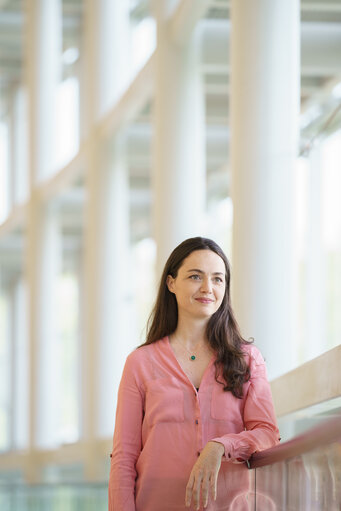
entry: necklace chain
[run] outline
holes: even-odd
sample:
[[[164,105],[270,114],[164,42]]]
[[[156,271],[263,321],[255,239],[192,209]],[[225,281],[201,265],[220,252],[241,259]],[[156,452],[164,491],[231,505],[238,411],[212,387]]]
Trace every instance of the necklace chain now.
[[[177,342],[178,342],[179,345],[188,352],[190,356],[190,360],[195,361],[197,357],[196,356],[196,355],[189,351],[173,334],[173,339]]]

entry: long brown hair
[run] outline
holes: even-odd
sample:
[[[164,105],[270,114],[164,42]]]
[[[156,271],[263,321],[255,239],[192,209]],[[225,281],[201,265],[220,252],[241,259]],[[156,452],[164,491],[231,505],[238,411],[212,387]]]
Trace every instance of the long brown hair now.
[[[243,383],[250,379],[250,371],[243,354],[242,346],[250,342],[242,338],[240,331],[232,310],[230,298],[230,265],[226,256],[221,248],[211,239],[200,237],[194,237],[184,241],[173,250],[166,263],[161,277],[156,301],[147,323],[147,329],[146,342],[141,346],[150,344],[170,335],[176,330],[178,319],[178,309],[175,295],[169,291],[166,281],[169,274],[176,279],[178,271],[184,260],[193,252],[199,250],[211,250],[221,257],[225,265],[225,277],[226,281],[225,292],[222,302],[219,308],[209,319],[206,329],[206,336],[210,345],[217,354],[216,364],[216,381],[224,385],[224,391],[231,391],[233,395],[239,398],[243,398]],[[218,380],[219,374],[223,376],[224,382]]]

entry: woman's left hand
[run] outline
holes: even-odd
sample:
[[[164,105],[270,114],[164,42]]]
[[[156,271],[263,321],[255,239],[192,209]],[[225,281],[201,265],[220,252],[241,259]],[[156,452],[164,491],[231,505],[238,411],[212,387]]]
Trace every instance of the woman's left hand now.
[[[201,493],[202,503],[205,508],[208,504],[209,491],[214,500],[216,500],[217,492],[217,478],[221,464],[222,456],[224,453],[224,445],[218,442],[210,441],[205,446],[193,467],[186,488],[186,492],[185,503],[186,507],[190,507],[192,499],[196,509],[199,510],[200,506],[200,495]]]

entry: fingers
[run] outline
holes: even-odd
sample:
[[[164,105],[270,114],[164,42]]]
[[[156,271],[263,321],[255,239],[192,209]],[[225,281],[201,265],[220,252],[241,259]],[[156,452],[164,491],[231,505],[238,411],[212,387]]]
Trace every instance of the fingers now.
[[[186,507],[190,507],[192,501],[193,501],[193,505],[196,510],[199,510],[200,506],[200,497],[202,493],[202,498],[204,507],[207,506],[208,498],[208,490],[207,485],[205,489],[205,485],[201,477],[197,475],[194,479],[191,487],[189,482],[186,488]]]
[[[186,488],[186,492],[185,503],[186,507],[190,507],[192,500],[193,500],[194,509],[199,510],[200,506],[200,497],[202,500],[202,504],[205,509],[208,505],[209,493],[212,497],[216,501],[217,487],[217,474],[211,474],[210,478],[208,473],[207,476],[201,472],[197,472],[195,475],[192,473]]]
[[[185,498],[186,507],[189,507],[191,504],[192,499],[195,510],[196,509],[197,511],[200,507],[200,492],[202,484],[202,472],[198,471],[193,474],[193,470],[186,488],[186,500]]]
[[[203,507],[206,508],[208,504],[209,490],[209,481],[207,478],[205,481],[204,479],[202,483],[201,490]],[[199,497],[200,499],[200,494]]]
[[[192,471],[188,482],[186,488],[185,503],[186,507],[190,507],[192,498],[193,490],[194,478],[193,471]]]
[[[221,444],[214,442],[208,442],[193,467],[186,488],[185,504],[188,508],[193,500],[193,504],[197,510],[200,508],[200,499],[202,499],[202,503],[204,507],[208,506],[209,493],[214,500],[216,500],[217,493],[217,481],[219,470],[221,465],[222,449]]]
[[[216,500],[217,496],[217,478],[218,474],[212,474],[212,475],[210,479],[210,488],[211,494],[213,498],[213,500]]]

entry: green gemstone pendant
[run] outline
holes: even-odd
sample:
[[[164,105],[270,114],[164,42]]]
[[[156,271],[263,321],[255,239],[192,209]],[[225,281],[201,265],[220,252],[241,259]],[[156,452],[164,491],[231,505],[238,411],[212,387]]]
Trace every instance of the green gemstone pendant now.
[[[193,355],[191,356],[191,360],[195,360],[196,357]]]

